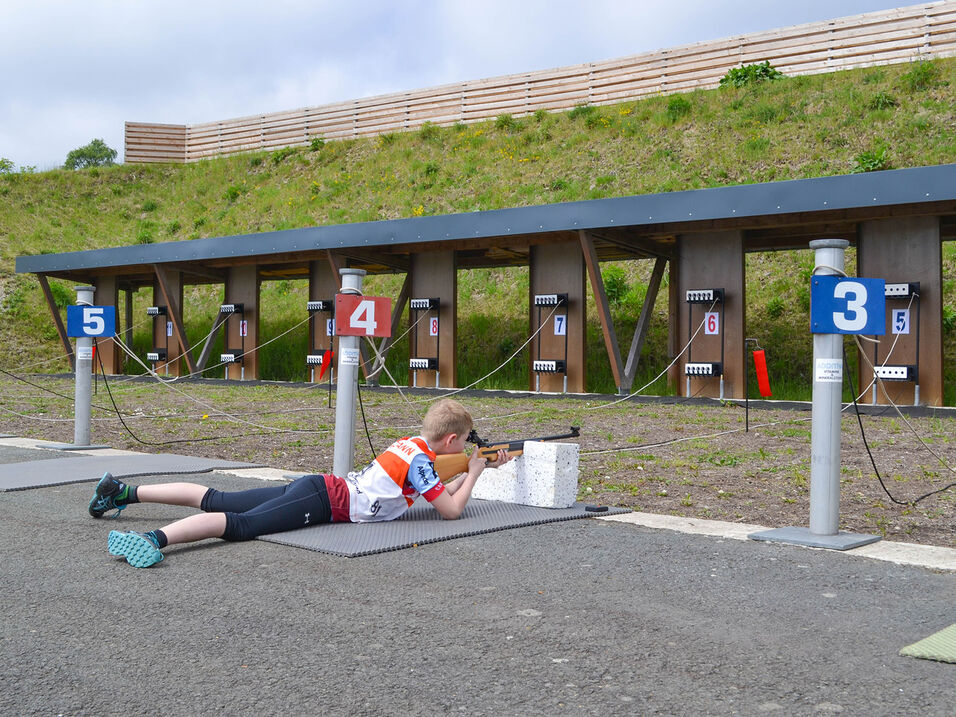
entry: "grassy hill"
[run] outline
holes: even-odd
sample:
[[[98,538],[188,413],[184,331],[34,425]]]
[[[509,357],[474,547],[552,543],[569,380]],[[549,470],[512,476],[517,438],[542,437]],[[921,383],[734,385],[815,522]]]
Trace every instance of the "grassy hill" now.
[[[703,91],[517,119],[505,115],[488,122],[444,128],[428,125],[418,131],[350,141],[313,142],[313,147],[247,154],[186,165],[130,166],[0,176],[0,369],[58,371],[66,366],[35,278],[13,275],[16,255],[77,250],[322,225],[489,209],[956,162],[956,58],[780,80],[747,87]],[[748,255],[747,335],[758,336],[767,349],[776,396],[807,398],[811,343],[807,334],[807,282],[793,282],[792,276],[810,276],[811,251]],[[463,271],[460,277],[461,341],[481,340],[487,351],[461,353],[459,386],[475,380],[507,358],[527,337],[527,273],[525,269]],[[619,335],[627,337],[637,316],[651,266],[646,260],[605,265]],[[282,281],[263,284],[263,337],[276,336],[304,319],[305,282]],[[261,350],[263,378],[303,379],[304,325]],[[947,405],[956,405],[956,248],[951,241],[944,246]],[[206,334],[219,301],[209,288],[188,287],[187,331],[192,341]],[[667,363],[665,301],[662,297],[644,356],[642,378],[654,377]],[[588,369],[590,390],[614,390],[595,320]],[[481,386],[526,388],[527,368],[521,356]],[[403,382],[408,348],[399,343],[389,366]],[[401,277],[371,277],[371,288],[395,295]],[[73,302],[71,286],[53,281],[54,294],[61,305]],[[135,321],[152,298],[144,290],[135,296]],[[133,341],[141,354],[151,340],[141,325]],[[475,298],[495,298],[495,315],[482,313]],[[661,382],[651,392],[666,392]]]

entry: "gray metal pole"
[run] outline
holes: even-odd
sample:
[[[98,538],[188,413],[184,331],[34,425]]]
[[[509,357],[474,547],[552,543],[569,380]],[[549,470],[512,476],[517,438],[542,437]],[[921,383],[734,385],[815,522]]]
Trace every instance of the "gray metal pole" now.
[[[841,436],[841,411],[843,380],[842,334],[813,334],[813,370],[810,484],[810,533],[816,535],[837,535],[839,520]],[[845,250],[849,242],[840,238],[810,241],[810,248],[815,250],[815,275],[841,275],[845,264]]]
[[[360,358],[360,336],[339,336],[338,372],[336,383],[336,418],[333,463],[333,474],[340,476],[344,476],[353,470],[355,434],[355,412],[357,396],[357,376]],[[342,277],[342,293],[361,293],[363,278],[366,274],[365,270],[345,268],[339,270]]]
[[[74,446],[89,446],[91,435],[91,392],[93,355],[93,337],[78,337],[76,341],[74,427]],[[84,306],[92,306],[95,287],[91,286],[76,286],[77,305]]]

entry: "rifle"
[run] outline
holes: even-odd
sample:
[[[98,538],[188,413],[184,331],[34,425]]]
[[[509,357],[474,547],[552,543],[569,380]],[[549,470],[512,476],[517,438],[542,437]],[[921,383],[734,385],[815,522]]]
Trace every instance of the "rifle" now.
[[[569,433],[564,434],[493,443],[480,438],[473,428],[469,434],[467,441],[476,444],[479,448],[479,455],[491,460],[495,459],[499,449],[506,449],[511,456],[517,456],[523,454],[523,446],[526,441],[551,441],[578,437],[580,433],[579,427],[571,426]],[[467,471],[470,454],[466,453],[438,455],[434,463],[436,473],[443,481],[451,478],[460,473]]]

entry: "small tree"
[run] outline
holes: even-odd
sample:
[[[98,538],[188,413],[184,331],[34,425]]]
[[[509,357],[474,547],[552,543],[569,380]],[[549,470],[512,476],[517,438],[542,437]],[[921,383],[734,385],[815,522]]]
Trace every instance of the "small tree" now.
[[[111,148],[101,139],[94,139],[88,145],[72,150],[68,155],[64,165],[66,169],[74,170],[97,166],[110,166],[114,164],[118,152]]]
[[[11,174],[15,172],[14,164],[12,160],[0,156],[0,174]]]

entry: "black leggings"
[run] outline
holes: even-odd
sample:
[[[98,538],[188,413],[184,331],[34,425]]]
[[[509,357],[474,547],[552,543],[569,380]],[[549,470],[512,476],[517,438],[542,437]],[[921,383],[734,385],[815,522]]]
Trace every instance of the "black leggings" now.
[[[309,525],[331,522],[331,509],[324,475],[305,475],[288,484],[235,492],[223,492],[210,488],[202,499],[201,509],[206,512],[223,512],[226,517],[226,526],[223,539],[231,541],[249,540],[262,535],[290,530]]]

